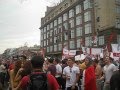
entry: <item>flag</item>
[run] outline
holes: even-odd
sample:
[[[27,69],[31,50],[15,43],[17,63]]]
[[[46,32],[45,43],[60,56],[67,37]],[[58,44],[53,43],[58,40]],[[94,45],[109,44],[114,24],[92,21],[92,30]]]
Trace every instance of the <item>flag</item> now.
[[[118,44],[111,44],[112,47],[113,57],[120,57],[120,45]]]
[[[96,81],[95,70],[93,66],[88,67],[85,71],[84,79],[82,80],[86,80],[84,82],[85,89],[83,90],[97,90],[96,85]]]
[[[76,54],[76,50],[69,50],[69,55],[68,53],[69,57],[74,57]]]
[[[69,56],[68,53],[69,55],[69,50],[67,49],[67,45],[65,44],[62,51],[62,60],[68,57]]]
[[[94,36],[93,34],[92,41],[93,45],[96,46],[97,46],[97,43],[98,39],[96,33]]]

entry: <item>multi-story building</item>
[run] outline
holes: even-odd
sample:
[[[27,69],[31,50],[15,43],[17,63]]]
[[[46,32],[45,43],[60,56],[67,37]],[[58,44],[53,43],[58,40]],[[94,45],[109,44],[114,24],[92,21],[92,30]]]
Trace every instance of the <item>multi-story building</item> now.
[[[47,7],[47,10],[44,17],[41,20],[41,28],[40,26],[41,34],[41,46],[46,49],[46,54],[49,55],[58,55],[62,54],[62,50],[65,44],[68,48],[70,50],[75,49],[73,50],[78,50],[82,47],[80,46],[91,47],[100,47],[108,43],[116,43],[120,42],[120,0],[63,0],[62,2],[57,5],[53,7]],[[95,36],[97,36],[96,43],[93,42]]]

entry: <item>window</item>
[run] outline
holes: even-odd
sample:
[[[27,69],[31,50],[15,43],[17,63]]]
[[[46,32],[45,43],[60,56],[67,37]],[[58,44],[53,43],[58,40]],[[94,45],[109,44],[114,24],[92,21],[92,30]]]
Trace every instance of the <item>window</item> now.
[[[47,32],[47,38],[49,38],[49,32]]]
[[[52,43],[53,42],[51,37],[50,39],[50,43]]]
[[[63,30],[68,30],[68,23],[64,23],[63,26]]]
[[[74,49],[75,47],[75,42],[74,41],[70,41],[70,49]]]
[[[84,10],[85,10],[92,7],[91,6],[90,0],[85,0],[84,3]]]
[[[57,37],[54,37],[54,43],[57,43]]]
[[[91,12],[89,11],[87,12],[85,12],[84,15],[84,22],[90,21],[91,19]]]
[[[99,45],[104,45],[104,36],[99,36],[98,40],[99,38]]]
[[[44,39],[46,39],[46,34],[44,34]]]
[[[59,44],[58,46],[58,50],[61,51],[62,49],[62,44]]]
[[[57,33],[57,28],[54,28],[54,35],[58,34]]]
[[[47,30],[49,30],[50,29],[48,24],[47,26]]]
[[[116,13],[120,14],[120,6],[116,5]]]
[[[41,34],[41,42],[43,39],[43,34]]]
[[[82,27],[78,27],[77,29],[76,27],[76,36],[82,36]]]
[[[85,34],[87,34],[92,33],[91,28],[91,23],[87,24],[85,26]]]
[[[44,41],[44,46],[46,46],[46,41]]]
[[[53,46],[50,46],[50,52],[54,51],[53,50]]]
[[[49,52],[49,47],[47,47],[47,52]]]
[[[65,32],[64,35],[64,40],[68,40],[68,32]]]
[[[119,45],[120,42],[120,35],[117,35],[117,41]]]
[[[43,34],[44,30],[42,28],[41,30],[41,34]]]
[[[62,35],[61,33],[58,37],[60,43],[61,41],[62,43]]]
[[[116,2],[120,2],[120,0],[115,0]]]
[[[76,14],[82,13],[81,12],[81,5],[77,5],[76,8]]]
[[[63,21],[66,21],[68,17],[66,12],[64,15],[63,13]]]
[[[74,38],[75,36],[75,31],[73,30],[71,30],[71,38]]]
[[[71,19],[69,22],[69,28],[73,28],[74,26],[74,19]]]
[[[81,47],[80,40],[81,39],[77,39],[77,48],[80,48]]]
[[[57,20],[54,20],[54,27],[57,26]]]
[[[54,51],[57,51],[57,45],[54,45]]]
[[[118,17],[116,20],[116,28],[120,28],[120,19]]]
[[[62,26],[60,26],[62,25],[58,26],[58,33],[61,33],[62,31]]]
[[[41,40],[41,47],[43,47],[43,42]]]
[[[47,46],[49,42],[47,39]]]
[[[50,28],[53,28],[53,23],[50,23]]]
[[[76,19],[76,25],[78,25],[82,24],[82,16],[77,16]]]
[[[50,30],[50,36],[53,36],[53,30]]]
[[[62,22],[62,17],[59,17],[58,20],[58,24],[61,24]]]
[[[69,18],[74,17],[74,10],[72,8],[69,12]]]
[[[45,27],[44,27],[44,31],[45,33],[47,28]]]
[[[92,38],[90,37],[85,37],[85,46],[92,46]]]

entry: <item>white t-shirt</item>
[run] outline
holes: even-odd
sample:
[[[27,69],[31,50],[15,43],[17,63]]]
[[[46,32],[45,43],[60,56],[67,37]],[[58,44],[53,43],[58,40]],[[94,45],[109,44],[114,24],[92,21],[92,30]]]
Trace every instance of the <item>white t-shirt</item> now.
[[[57,73],[62,73],[62,68],[60,64],[57,64],[56,67],[56,73]],[[61,77],[61,75],[58,75],[56,74],[55,78],[56,77]]]
[[[110,79],[114,71],[116,71],[116,66],[115,65],[111,63],[110,65],[105,65],[103,69],[104,75],[105,73],[105,82],[110,82]]]
[[[74,66],[71,68],[68,66],[64,68],[63,71],[63,75],[69,75],[70,77],[70,79],[67,79],[66,82],[66,87],[71,87],[74,83],[76,79],[76,74],[79,74],[80,72],[78,67]]]
[[[0,65],[0,72],[5,72],[5,66],[4,65]]]

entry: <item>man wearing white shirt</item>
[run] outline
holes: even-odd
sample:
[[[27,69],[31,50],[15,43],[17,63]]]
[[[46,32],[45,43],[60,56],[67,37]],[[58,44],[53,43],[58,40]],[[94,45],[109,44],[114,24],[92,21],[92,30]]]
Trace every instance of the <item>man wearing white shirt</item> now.
[[[63,78],[67,79],[66,80],[66,90],[78,90],[78,83],[77,83],[79,79],[80,72],[78,67],[74,66],[74,58],[70,58],[67,60],[67,64],[68,66],[63,69]]]
[[[61,79],[62,73],[62,68],[60,64],[59,65],[60,60],[57,58],[55,58],[53,64],[54,62],[54,64],[56,67],[56,76],[55,74],[56,79],[59,84],[59,85],[61,89],[62,81],[62,77]]]
[[[103,69],[104,76],[103,76],[105,80],[103,90],[110,90],[110,81],[111,77],[115,70],[116,71],[117,70],[116,66],[112,63],[111,62],[111,57],[107,56],[105,59],[105,64],[106,64]]]

